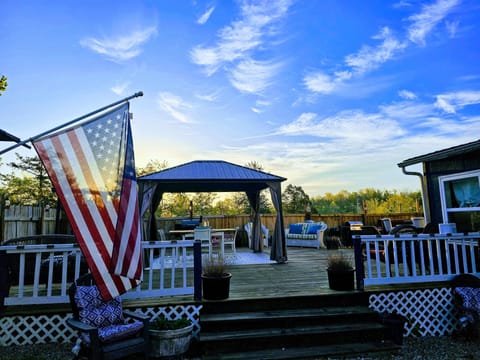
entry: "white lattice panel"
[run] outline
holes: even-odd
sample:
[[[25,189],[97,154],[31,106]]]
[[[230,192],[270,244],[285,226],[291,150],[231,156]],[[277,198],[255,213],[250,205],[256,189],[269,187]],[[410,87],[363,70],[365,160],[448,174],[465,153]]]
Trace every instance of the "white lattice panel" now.
[[[440,336],[452,334],[456,327],[457,321],[454,313],[453,302],[453,296],[451,288],[435,288],[433,289],[428,289],[382,293],[371,295],[369,299],[369,307],[380,313],[385,312],[396,312],[406,317],[407,321],[405,328],[405,336]]]
[[[74,343],[78,337],[77,332],[72,329],[67,325],[66,320],[71,314],[58,315],[57,313],[50,315],[26,316],[18,316],[4,317],[0,318],[0,346],[40,344],[56,342],[59,343]],[[184,316],[191,320],[194,325],[193,333],[196,338],[200,330],[199,323],[199,316],[202,305],[186,305],[182,306],[174,306],[134,309],[130,309],[148,315],[153,319],[162,314],[171,319],[175,319]]]

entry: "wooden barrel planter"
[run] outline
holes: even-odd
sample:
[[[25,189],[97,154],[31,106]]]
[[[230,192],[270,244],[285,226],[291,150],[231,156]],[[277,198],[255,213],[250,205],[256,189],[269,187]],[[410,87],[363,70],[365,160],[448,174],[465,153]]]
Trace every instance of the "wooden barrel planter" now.
[[[161,358],[176,356],[186,353],[189,348],[192,336],[193,324],[183,328],[172,330],[159,330],[149,329],[150,343],[150,357]]]

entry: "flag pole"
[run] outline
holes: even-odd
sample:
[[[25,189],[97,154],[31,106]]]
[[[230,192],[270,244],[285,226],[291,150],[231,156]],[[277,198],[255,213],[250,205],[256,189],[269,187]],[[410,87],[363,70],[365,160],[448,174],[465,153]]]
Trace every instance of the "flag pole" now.
[[[131,99],[138,97],[143,96],[143,92],[141,91],[132,95],[96,110],[61,125],[44,132],[25,140],[23,140],[5,149],[0,151],[0,155],[5,153],[34,140],[41,137],[65,127],[73,124],[79,121],[98,113],[125,102]]]

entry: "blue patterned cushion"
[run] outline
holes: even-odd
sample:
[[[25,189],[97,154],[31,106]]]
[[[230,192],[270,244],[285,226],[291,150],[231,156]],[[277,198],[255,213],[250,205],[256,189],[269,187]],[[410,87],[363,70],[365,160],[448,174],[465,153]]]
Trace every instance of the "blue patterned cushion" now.
[[[143,323],[139,321],[137,321],[128,324],[112,325],[100,328],[99,328],[98,332],[99,338],[102,343],[107,343],[112,342],[131,337],[139,333],[143,328]],[[81,336],[82,341],[86,344],[90,344],[90,338],[88,333],[82,333]]]
[[[81,322],[97,327],[104,327],[117,324],[123,324],[124,320],[122,306],[120,296],[106,302],[102,299],[98,289],[96,286],[78,286],[75,295],[75,301],[79,310],[79,317]]]
[[[307,234],[316,234],[318,230],[320,230],[322,226],[322,224],[320,223],[311,223],[313,224],[309,224],[309,228],[308,229]]]
[[[479,320],[480,312],[480,288],[462,287],[455,288],[455,293],[461,298],[462,302],[461,311],[462,315],[466,316],[470,323],[475,323],[478,318]]]
[[[299,223],[295,224],[290,224],[289,227],[289,234],[302,234],[302,229],[303,225],[302,223]]]
[[[308,228],[309,230],[310,224],[308,223],[302,223],[301,226],[302,224],[302,229],[301,233],[303,234],[307,234],[308,232]]]
[[[286,237],[292,239],[297,239],[312,240],[316,240],[317,238],[316,234],[292,234],[288,233]]]

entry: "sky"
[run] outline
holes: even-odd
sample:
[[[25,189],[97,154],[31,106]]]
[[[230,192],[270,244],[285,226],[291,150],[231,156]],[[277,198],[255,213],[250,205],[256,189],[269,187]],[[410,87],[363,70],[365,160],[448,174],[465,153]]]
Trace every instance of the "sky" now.
[[[480,2],[474,0],[384,1],[300,0],[244,1],[222,0],[146,1],[0,0],[0,74],[8,77],[8,89],[0,97],[0,128],[22,139],[27,139],[143,90],[144,96],[131,100],[132,126],[136,165],[142,167],[152,160],[166,161],[170,168],[194,160],[222,160],[242,165],[255,161],[267,172],[287,178],[283,185],[301,186],[309,196],[372,188],[383,190],[420,191],[419,177],[404,175],[397,164],[405,159],[480,139]],[[15,159],[14,152],[34,157],[34,150],[18,148],[2,156],[3,164]],[[421,171],[421,166],[412,166],[406,170]],[[0,149],[6,148],[10,143],[0,143]],[[11,171],[3,165],[1,172]]]

